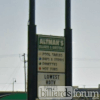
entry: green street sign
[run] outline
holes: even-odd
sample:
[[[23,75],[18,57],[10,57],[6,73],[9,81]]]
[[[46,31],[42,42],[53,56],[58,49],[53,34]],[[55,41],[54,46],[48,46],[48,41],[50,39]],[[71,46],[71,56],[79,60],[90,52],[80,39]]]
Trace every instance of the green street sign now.
[[[62,37],[58,36],[60,37],[52,36],[38,35],[38,50],[41,51],[50,51],[63,52],[65,51],[65,39],[66,38]]]

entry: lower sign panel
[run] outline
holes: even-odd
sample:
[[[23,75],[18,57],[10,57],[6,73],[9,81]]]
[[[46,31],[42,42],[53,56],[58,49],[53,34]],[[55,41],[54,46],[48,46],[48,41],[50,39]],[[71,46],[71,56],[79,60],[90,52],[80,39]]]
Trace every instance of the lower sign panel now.
[[[38,86],[65,86],[65,74],[57,73],[38,73]]]

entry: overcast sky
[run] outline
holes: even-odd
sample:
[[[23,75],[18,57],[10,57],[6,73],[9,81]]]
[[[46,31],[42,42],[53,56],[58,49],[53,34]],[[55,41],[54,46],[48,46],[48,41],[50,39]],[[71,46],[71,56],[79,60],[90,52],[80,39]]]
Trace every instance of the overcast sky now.
[[[71,0],[71,27],[73,31],[73,85],[81,87],[92,87],[97,87],[100,82],[100,77],[99,79],[100,73],[100,44],[99,46],[100,40],[100,10],[100,0]],[[23,66],[24,66],[23,60],[23,56],[20,56],[25,52],[27,57],[27,33],[28,29],[27,24],[28,26],[29,6],[29,0],[0,0],[0,91],[4,91],[4,90],[8,91],[12,90],[13,77],[14,78],[15,78],[17,82],[16,82],[14,87],[16,91],[23,90],[24,90],[24,70]],[[64,14],[65,5],[64,7],[65,0],[36,0],[36,16],[37,34],[56,35],[63,36],[64,34],[65,22],[64,23],[65,17],[65,12]]]

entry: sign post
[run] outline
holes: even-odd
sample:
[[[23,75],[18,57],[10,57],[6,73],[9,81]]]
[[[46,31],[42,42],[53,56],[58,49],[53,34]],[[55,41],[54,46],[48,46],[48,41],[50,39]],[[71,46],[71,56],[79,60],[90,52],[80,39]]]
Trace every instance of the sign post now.
[[[37,54],[36,56],[37,52],[36,37],[36,33],[35,18],[35,0],[29,0],[29,18],[28,33],[28,100],[35,100],[37,97],[37,91],[36,93],[37,89],[37,62],[36,64],[37,60]]]
[[[71,19],[70,15],[71,11],[71,0],[65,0],[65,28],[64,32],[65,40],[65,85],[68,86],[72,86],[72,32],[71,26],[70,22],[71,24]]]

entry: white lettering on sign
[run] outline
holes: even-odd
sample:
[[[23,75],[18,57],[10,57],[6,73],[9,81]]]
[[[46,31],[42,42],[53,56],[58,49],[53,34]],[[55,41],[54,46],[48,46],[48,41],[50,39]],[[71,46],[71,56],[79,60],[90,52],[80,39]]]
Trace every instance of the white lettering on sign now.
[[[40,44],[53,45],[59,45],[60,43],[60,41],[59,40],[47,39],[42,39],[41,37],[40,42]],[[62,47],[64,44],[62,40],[61,43]]]

